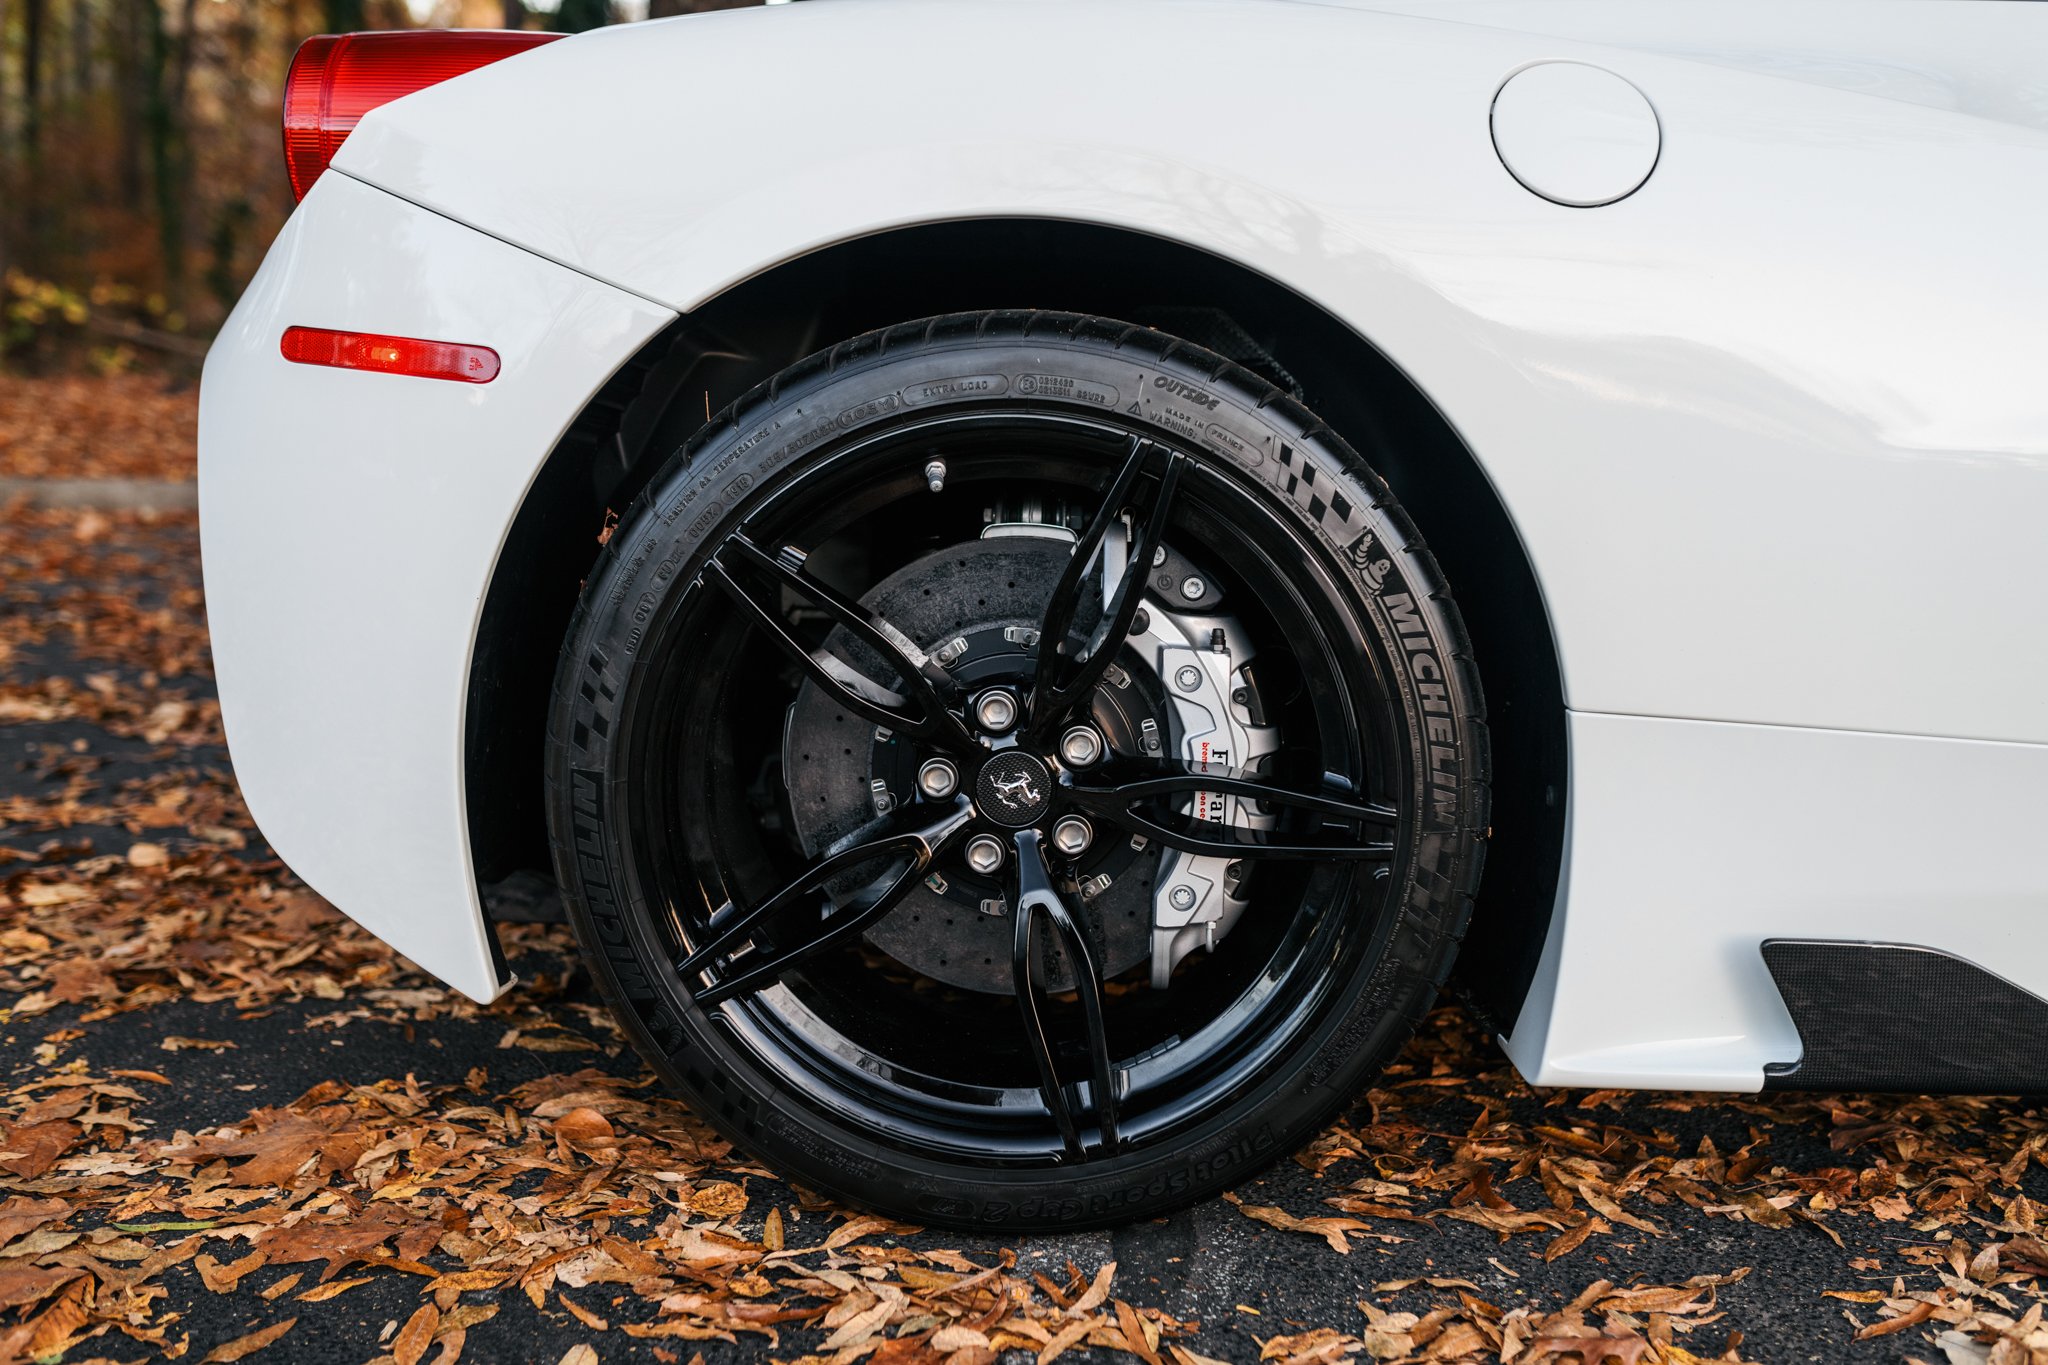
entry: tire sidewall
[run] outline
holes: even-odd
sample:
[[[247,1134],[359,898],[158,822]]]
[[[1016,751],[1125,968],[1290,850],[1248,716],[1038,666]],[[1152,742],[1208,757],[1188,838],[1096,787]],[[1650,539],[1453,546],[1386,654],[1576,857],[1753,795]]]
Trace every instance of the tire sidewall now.
[[[1303,1142],[1397,1052],[1435,996],[1466,918],[1484,821],[1485,739],[1464,631],[1427,553],[1379,478],[1303,409],[1239,367],[1153,333],[1094,320],[1033,318],[995,329],[983,314],[872,334],[799,366],[747,397],[669,460],[616,529],[587,586],[558,669],[548,751],[549,809],[558,869],[584,955],[630,1037],[664,1078],[687,1093],[702,1116],[806,1185],[922,1222],[989,1229],[1074,1228],[1152,1215],[1224,1188]],[[1398,884],[1367,979],[1335,994],[1254,1095],[1236,1097],[1180,1141],[1068,1171],[952,1167],[877,1143],[760,1073],[723,1026],[688,1002],[644,910],[625,820],[628,777],[619,761],[641,652],[708,553],[773,487],[828,453],[902,422],[995,404],[1116,421],[1142,429],[1263,491],[1313,543],[1365,629],[1377,639],[1406,763],[1402,790],[1417,816],[1392,870]]]

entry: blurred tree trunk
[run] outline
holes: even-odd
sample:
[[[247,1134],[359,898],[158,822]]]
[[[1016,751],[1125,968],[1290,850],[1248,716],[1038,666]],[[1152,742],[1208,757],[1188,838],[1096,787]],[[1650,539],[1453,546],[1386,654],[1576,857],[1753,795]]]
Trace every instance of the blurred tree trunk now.
[[[0,169],[4,169],[8,151],[9,133],[9,105],[7,95],[8,86],[6,61],[0,60]],[[0,57],[4,58],[8,28],[9,5],[7,0],[0,0]]]
[[[196,18],[197,0],[181,0],[180,19],[177,42],[172,50],[172,113],[182,137],[184,117],[187,106],[191,72],[196,49]]]
[[[24,0],[23,71],[23,140],[32,159],[39,150],[41,126],[41,85],[44,38],[47,15],[47,0]]]
[[[70,0],[69,4],[62,7],[64,20],[63,40],[59,45],[54,86],[59,99],[73,102],[80,96],[86,53],[81,38],[90,24],[85,0]]]
[[[360,31],[366,27],[365,0],[323,0],[323,19],[326,32],[339,34]]]
[[[184,126],[185,100],[189,82],[195,0],[182,0],[180,32],[175,40],[167,28],[159,0],[141,0],[148,28],[147,93],[146,121],[165,293],[175,309],[183,306],[187,273],[186,214],[190,176]]]
[[[166,291],[175,309],[185,309],[188,250],[188,225],[192,182],[192,152],[189,134],[189,119],[191,74],[197,49],[197,0],[181,0],[178,40],[172,50],[172,67],[169,105],[173,174],[171,199],[176,208],[171,220],[176,235],[166,237],[172,247],[167,254]]]
[[[94,83],[92,79],[95,53],[94,32],[94,11],[90,0],[71,0],[71,96],[82,106]]]
[[[143,206],[146,61],[145,46],[146,25],[141,14],[142,6],[155,4],[157,0],[117,0],[110,15],[110,23],[118,116],[115,179],[119,201],[129,212],[139,212]]]
[[[242,248],[256,217],[253,205],[246,193],[229,193],[214,205],[205,280],[208,291],[220,314],[226,314],[234,304],[243,278],[240,266]],[[218,24],[214,32],[225,41],[226,52],[213,71],[216,92],[230,108],[252,108],[249,73],[253,68],[258,37],[254,5],[240,4],[231,9],[224,31]],[[259,129],[245,117],[209,140],[213,158],[197,158],[200,179],[211,179],[210,172],[225,152],[229,165],[254,165],[252,137]]]
[[[526,7],[522,0],[503,0],[503,28],[514,30],[523,28],[527,15]]]

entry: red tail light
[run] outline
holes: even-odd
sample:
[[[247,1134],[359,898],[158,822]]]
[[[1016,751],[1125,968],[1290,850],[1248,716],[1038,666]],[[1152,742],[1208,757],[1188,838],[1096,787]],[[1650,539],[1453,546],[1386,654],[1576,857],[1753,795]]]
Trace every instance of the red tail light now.
[[[473,383],[489,383],[500,371],[500,356],[488,347],[382,335],[344,332],[296,326],[287,328],[280,342],[283,358],[297,363],[357,369]]]
[[[294,197],[302,199],[362,118],[380,105],[565,35],[511,31],[473,30],[431,30],[324,35],[310,38],[299,47],[288,73],[283,102],[284,152]]]

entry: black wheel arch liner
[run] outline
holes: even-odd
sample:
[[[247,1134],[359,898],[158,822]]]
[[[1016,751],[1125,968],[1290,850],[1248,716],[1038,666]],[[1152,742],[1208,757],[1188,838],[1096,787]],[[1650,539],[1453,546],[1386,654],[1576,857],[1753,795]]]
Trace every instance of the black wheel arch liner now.
[[[1050,219],[985,219],[897,229],[828,246],[760,273],[675,321],[620,368],[578,415],[534,479],[501,548],[479,622],[465,713],[465,786],[472,859],[488,913],[496,882],[549,867],[543,806],[542,743],[555,656],[609,516],[623,512],[654,469],[714,413],[786,365],[844,338],[921,317],[992,308],[1038,308],[1104,316],[1165,330],[1241,362],[1301,399],[1387,479],[1441,563],[1471,634],[1488,705],[1494,764],[1493,813],[1485,877],[1451,984],[1497,1030],[1512,1027],[1534,978],[1556,902],[1563,867],[1568,769],[1562,668],[1540,585],[1512,518],[1474,455],[1433,402],[1367,338],[1285,285],[1208,253],[1142,233]]]

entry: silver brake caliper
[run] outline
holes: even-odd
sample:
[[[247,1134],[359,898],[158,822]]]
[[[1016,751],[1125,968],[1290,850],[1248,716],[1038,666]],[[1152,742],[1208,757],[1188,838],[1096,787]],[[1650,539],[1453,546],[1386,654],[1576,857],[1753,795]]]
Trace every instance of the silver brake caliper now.
[[[1254,655],[1248,637],[1234,617],[1177,611],[1155,594],[1146,595],[1145,627],[1133,631],[1127,642],[1154,669],[1174,707],[1180,758],[1225,769],[1257,773],[1280,744],[1277,726],[1252,724],[1250,708],[1232,698],[1254,686],[1246,670]],[[1164,990],[1177,964],[1198,947],[1212,949],[1234,926],[1249,902],[1243,895],[1246,864],[1223,856],[1194,854],[1163,848],[1153,895],[1151,985]],[[1278,816],[1258,812],[1248,800],[1214,793],[1196,793],[1184,807],[1182,813],[1215,826],[1254,829],[1272,828]],[[1127,540],[1116,527],[1104,544],[1105,595],[1112,594],[1126,564]],[[1160,737],[1161,750],[1173,740]]]

